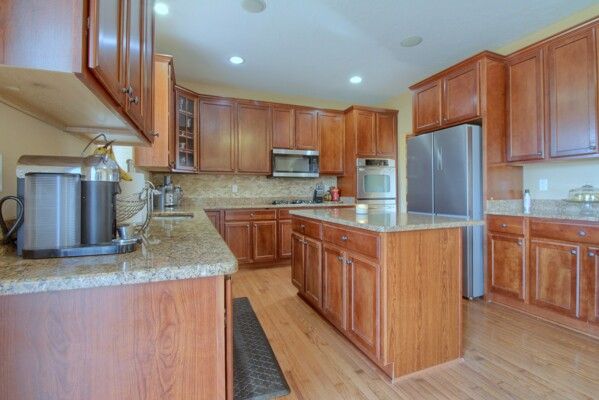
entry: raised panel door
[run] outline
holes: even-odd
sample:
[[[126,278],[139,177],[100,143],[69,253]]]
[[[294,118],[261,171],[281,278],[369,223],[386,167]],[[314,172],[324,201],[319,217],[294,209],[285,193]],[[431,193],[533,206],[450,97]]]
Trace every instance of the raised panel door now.
[[[304,236],[305,251],[304,256],[305,281],[304,288],[304,292],[307,299],[318,309],[322,308],[322,257],[321,242]]]
[[[269,174],[271,169],[270,152],[271,129],[270,110],[270,106],[239,103],[237,103],[237,172],[243,172]]]
[[[475,62],[447,75],[443,80],[443,123],[452,123],[469,119],[479,116],[479,63]]]
[[[142,67],[143,79],[143,88],[141,97],[144,117],[144,134],[152,141],[156,141],[154,121],[154,31],[154,21],[153,0],[146,0],[144,5],[143,14],[143,25],[144,29],[143,46],[143,63]]]
[[[344,171],[344,157],[345,119],[343,113],[329,113],[319,112],[317,119],[318,135],[320,139],[320,152],[319,165],[321,174],[327,174],[342,175]]]
[[[137,125],[142,131],[145,130],[144,123],[145,122],[146,100],[144,90],[144,51],[145,37],[146,33],[145,28],[146,21],[145,12],[147,0],[128,0],[127,51],[126,62],[125,67],[128,92],[125,104],[125,110],[127,114]]]
[[[294,111],[291,107],[273,106],[272,111],[272,148],[280,148],[293,149],[295,144],[295,116]]]
[[[347,329],[351,340],[374,358],[378,358],[379,354],[380,342],[380,309],[379,305],[380,287],[380,266],[377,264],[350,253],[346,253],[346,262],[348,266],[348,325]]]
[[[543,49],[534,49],[534,50],[518,56],[510,60],[508,64],[508,92],[507,161],[513,161],[544,159],[544,112],[543,67]]]
[[[525,246],[523,237],[489,234],[488,239],[489,284],[491,291],[525,301],[525,287],[526,280],[525,275],[526,270],[525,265]]]
[[[583,285],[581,297],[581,302],[584,302],[585,308],[585,313],[587,320],[595,324],[599,324],[599,247],[588,247],[586,251],[583,276]]]
[[[580,250],[579,246],[534,238],[532,237],[530,253],[530,302],[537,306],[547,308],[560,313],[574,317],[578,316],[578,279],[579,257]]]
[[[291,246],[292,250],[291,267],[291,276],[292,284],[297,287],[299,293],[304,291],[305,274],[304,251],[305,247],[304,242],[304,237],[295,233],[292,233]]]
[[[376,116],[374,112],[361,110],[357,110],[355,115],[356,145],[356,152],[358,156],[366,157],[371,156],[376,156]]]
[[[252,233],[251,228],[251,223],[248,221],[243,221],[239,222],[225,222],[225,236],[224,234],[225,241],[230,249],[237,259],[239,263],[247,263],[252,261],[252,244],[251,237]]]
[[[206,214],[208,218],[219,233],[221,233],[220,218],[220,211],[206,211]]]
[[[253,262],[261,262],[274,261],[277,257],[277,226],[276,221],[257,221],[252,223],[253,237],[252,235],[253,251]]]
[[[318,150],[319,145],[317,123],[317,111],[313,110],[295,109],[295,148],[302,150]]]
[[[278,253],[279,258],[283,259],[291,257],[292,250],[291,246],[292,234],[292,224],[291,220],[278,220],[278,242],[279,240],[278,249]]]
[[[235,102],[225,99],[217,99],[201,98],[199,115],[200,119],[199,139],[200,137],[199,150],[200,155],[199,159],[200,171],[207,172],[231,172],[235,171],[234,160],[235,126]]]
[[[125,6],[126,2],[122,0],[90,0],[89,55],[88,65],[94,75],[118,104],[123,105],[126,97],[123,91],[127,88],[124,68],[125,64],[125,51],[126,41],[125,37],[126,23],[125,17],[126,13]]]
[[[397,122],[395,113],[376,113],[376,155],[382,157],[395,157],[397,149],[396,136],[396,130]]]
[[[592,154],[597,152],[597,59],[594,33],[592,28],[584,31],[555,40],[550,43],[547,50],[547,69],[549,108],[549,124],[551,157],[559,157]]]
[[[323,313],[330,322],[342,331],[346,331],[347,293],[347,283],[345,260],[345,256],[342,250],[326,244],[323,247],[323,261],[322,272],[323,288],[322,303]]]
[[[441,115],[442,87],[440,81],[434,81],[416,89],[413,94],[413,125],[415,133],[431,130],[441,126]]]

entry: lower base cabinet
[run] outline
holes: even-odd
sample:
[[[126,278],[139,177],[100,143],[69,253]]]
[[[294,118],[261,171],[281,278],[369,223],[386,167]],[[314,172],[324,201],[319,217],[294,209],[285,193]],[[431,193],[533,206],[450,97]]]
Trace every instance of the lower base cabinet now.
[[[588,321],[599,326],[599,246],[597,247],[589,247],[584,255],[585,256],[585,260],[583,269],[584,279],[583,301],[584,307],[583,313],[588,316]]]
[[[252,262],[252,234],[251,223],[243,221],[241,222],[225,222],[224,227],[224,238],[228,246],[237,259],[239,263]]]
[[[322,308],[322,273],[321,262],[322,254],[321,243],[308,237],[303,237],[304,264],[305,278],[304,293],[307,299],[317,308]]]
[[[300,292],[304,291],[305,273],[305,265],[304,258],[305,254],[304,249],[304,236],[294,233],[293,232],[291,241],[292,253],[291,265],[292,283]]]
[[[252,262],[271,262],[276,260],[277,256],[277,221],[257,221],[252,223]]]
[[[323,294],[322,311],[326,318],[341,331],[345,331],[347,327],[346,323],[347,319],[347,284],[346,286],[347,276],[346,259],[343,250],[325,243],[323,246],[323,261],[322,266],[323,288]]]
[[[492,233],[488,235],[488,252],[489,274],[489,290],[521,301],[525,300],[525,293],[526,276],[525,263],[526,252],[524,240],[523,236],[518,236]]]
[[[292,224],[290,218],[285,220],[278,220],[278,255],[279,259],[287,259],[291,257],[291,242],[292,228]]]

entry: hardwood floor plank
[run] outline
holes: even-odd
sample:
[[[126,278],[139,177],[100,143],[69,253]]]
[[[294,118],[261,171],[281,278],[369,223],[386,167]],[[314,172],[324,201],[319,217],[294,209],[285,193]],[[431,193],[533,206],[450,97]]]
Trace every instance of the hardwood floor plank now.
[[[424,399],[486,399],[599,399],[599,341],[523,314],[506,307],[481,301],[463,301],[464,361],[428,371],[392,384],[385,375],[344,337],[297,296],[297,289],[291,285],[289,266],[251,270],[240,270],[233,278],[233,292],[235,297],[248,296],[265,331],[292,391],[285,399],[364,399],[369,400],[390,399]]]

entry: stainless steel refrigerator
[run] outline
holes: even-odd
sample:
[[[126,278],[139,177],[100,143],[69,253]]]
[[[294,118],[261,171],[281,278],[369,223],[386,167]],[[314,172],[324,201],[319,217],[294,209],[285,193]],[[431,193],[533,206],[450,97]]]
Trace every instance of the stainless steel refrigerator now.
[[[471,219],[483,219],[482,161],[482,138],[481,127],[467,124],[409,138],[407,144],[407,211],[412,212],[440,215],[465,217]],[[482,226],[464,228],[463,252],[463,296],[471,299],[484,295],[484,272],[483,244],[484,232]]]

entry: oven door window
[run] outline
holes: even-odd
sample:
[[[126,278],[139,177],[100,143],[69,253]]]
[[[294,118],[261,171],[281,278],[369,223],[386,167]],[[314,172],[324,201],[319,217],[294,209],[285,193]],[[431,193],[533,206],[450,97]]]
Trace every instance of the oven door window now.
[[[368,174],[364,176],[364,191],[367,193],[389,193],[391,190],[391,177],[388,175],[370,175]]]

